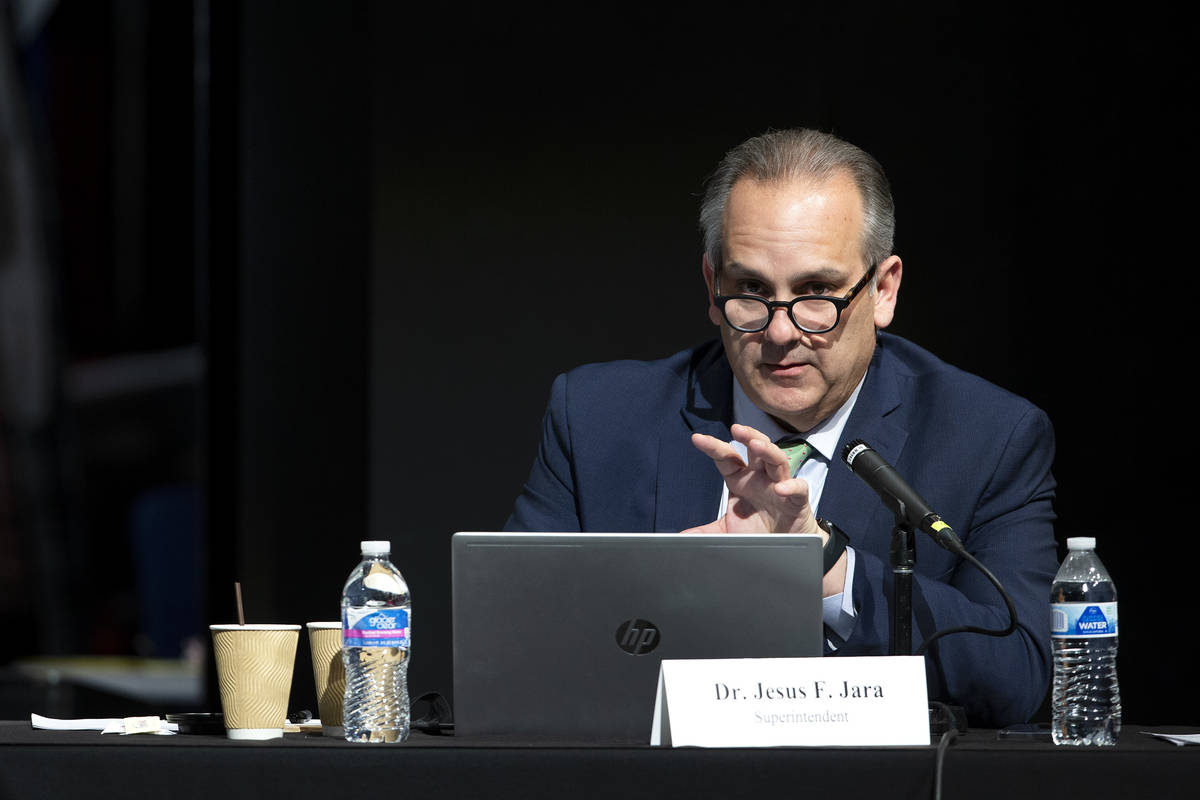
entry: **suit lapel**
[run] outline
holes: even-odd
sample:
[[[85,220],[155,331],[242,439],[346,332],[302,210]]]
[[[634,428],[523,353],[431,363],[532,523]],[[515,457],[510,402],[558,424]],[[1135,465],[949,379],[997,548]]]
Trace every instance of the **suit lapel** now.
[[[835,460],[830,466],[819,510],[820,516],[831,520],[851,535],[851,544],[877,552],[888,552],[892,525],[889,512],[874,492],[844,464],[840,456],[847,442],[860,438],[877,452],[891,465],[897,463],[908,437],[898,374],[881,346],[877,346],[865,383],[837,446]],[[865,540],[855,541],[856,536]]]
[[[654,531],[677,531],[707,523],[715,519],[721,494],[721,477],[711,461],[691,444],[691,433],[698,432],[727,440],[732,437],[729,428],[732,412],[732,374],[720,343],[716,342],[713,346],[699,350],[691,365],[687,381],[685,401],[678,416],[667,419],[659,433],[659,457],[655,508]]]

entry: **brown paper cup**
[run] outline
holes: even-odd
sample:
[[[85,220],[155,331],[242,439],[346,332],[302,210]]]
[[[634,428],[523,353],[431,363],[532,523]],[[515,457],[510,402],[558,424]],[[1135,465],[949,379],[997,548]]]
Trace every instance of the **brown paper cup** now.
[[[342,652],[342,622],[311,622],[307,624],[319,713],[323,735],[340,738],[344,736],[343,721],[343,707],[346,678]]]
[[[300,625],[228,624],[211,626],[225,727],[229,739],[268,739],[281,737],[286,718]]]

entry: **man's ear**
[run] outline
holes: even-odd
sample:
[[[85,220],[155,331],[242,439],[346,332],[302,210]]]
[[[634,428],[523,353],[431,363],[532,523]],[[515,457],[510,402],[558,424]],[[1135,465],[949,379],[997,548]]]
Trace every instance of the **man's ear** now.
[[[707,254],[702,257],[702,271],[709,303],[708,310],[708,315],[710,320],[714,325],[719,326],[722,324],[722,315],[719,309],[715,306],[713,294],[713,268],[709,261]]]
[[[902,263],[900,257],[896,255],[892,255],[880,264],[876,273],[876,289],[873,297],[874,305],[874,321],[876,328],[881,329],[885,328],[892,323],[898,299],[898,294],[902,277]]]

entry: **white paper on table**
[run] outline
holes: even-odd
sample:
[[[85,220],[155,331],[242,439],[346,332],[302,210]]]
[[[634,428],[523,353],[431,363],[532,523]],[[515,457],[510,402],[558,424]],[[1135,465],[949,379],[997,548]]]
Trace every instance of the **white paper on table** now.
[[[1180,746],[1191,744],[1200,744],[1200,734],[1171,734],[1142,731],[1147,735],[1158,737],[1174,743]]]
[[[96,730],[102,733],[117,733],[126,736],[124,718],[60,719],[51,718],[31,713],[31,724],[35,729],[58,730]],[[155,735],[171,735],[177,733],[179,724],[161,721],[159,729]]]

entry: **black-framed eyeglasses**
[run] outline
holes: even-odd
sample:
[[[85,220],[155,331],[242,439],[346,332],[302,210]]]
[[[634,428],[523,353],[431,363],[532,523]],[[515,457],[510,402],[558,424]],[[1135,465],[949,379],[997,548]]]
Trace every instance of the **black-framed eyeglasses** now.
[[[826,333],[834,329],[839,324],[841,314],[854,298],[867,284],[875,273],[876,266],[872,265],[858,282],[843,297],[831,297],[819,295],[806,295],[797,297],[789,301],[770,301],[754,295],[738,295],[720,296],[718,286],[718,272],[714,269],[713,286],[714,302],[721,311],[728,324],[737,331],[753,333],[767,329],[776,309],[786,309],[789,319],[801,331],[812,334]]]

